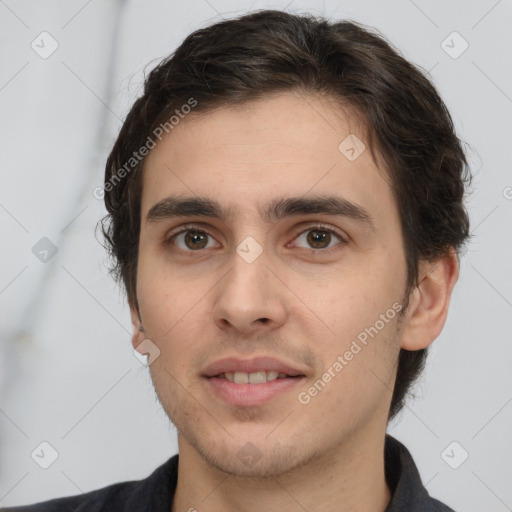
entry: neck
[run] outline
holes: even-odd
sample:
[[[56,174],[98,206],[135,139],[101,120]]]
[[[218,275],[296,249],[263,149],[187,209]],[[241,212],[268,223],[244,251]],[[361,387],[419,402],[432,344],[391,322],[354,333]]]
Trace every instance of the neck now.
[[[352,512],[363,510],[370,512],[384,512],[391,499],[391,493],[385,480],[384,459],[385,434],[379,437],[374,436],[366,440],[352,438],[342,446],[285,473],[273,476],[259,477],[236,476],[222,471],[211,465],[189,444],[179,436],[179,452],[178,483],[171,512],[186,511],[216,512],[220,510],[227,512],[243,510],[247,511],[290,512],[313,510],[324,512]]]

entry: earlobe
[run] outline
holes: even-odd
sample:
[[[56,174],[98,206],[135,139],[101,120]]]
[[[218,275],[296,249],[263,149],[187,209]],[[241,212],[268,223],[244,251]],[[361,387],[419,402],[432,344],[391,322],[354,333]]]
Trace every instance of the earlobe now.
[[[133,330],[132,335],[132,345],[135,349],[146,337],[145,333],[140,316],[139,312],[134,306],[130,306],[130,312]]]
[[[446,321],[452,291],[459,274],[459,263],[455,250],[451,249],[447,255],[433,262],[420,262],[419,283],[411,293],[410,302],[403,328],[401,343],[401,348],[412,351],[423,349],[427,347],[439,336]]]

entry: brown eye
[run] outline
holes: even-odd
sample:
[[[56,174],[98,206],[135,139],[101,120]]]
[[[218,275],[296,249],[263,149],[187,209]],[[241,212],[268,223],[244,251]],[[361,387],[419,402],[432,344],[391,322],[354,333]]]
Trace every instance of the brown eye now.
[[[300,248],[316,250],[323,252],[327,252],[339,245],[340,247],[346,242],[343,238],[332,230],[320,226],[316,226],[308,229],[309,230],[304,231],[297,236],[295,240],[300,244],[294,243]]]
[[[195,231],[189,231],[185,233],[184,242],[187,247],[191,249],[200,249],[204,248],[207,244],[207,239],[208,235],[206,233]]]
[[[310,230],[307,238],[307,242],[313,247],[311,248],[320,249],[328,247],[329,243],[331,239],[331,234],[325,231],[315,230]]]
[[[179,249],[186,252],[198,251],[206,248],[215,247],[216,243],[214,238],[206,232],[201,230],[188,228],[190,229],[185,229],[171,236],[166,242],[166,244],[174,245]]]

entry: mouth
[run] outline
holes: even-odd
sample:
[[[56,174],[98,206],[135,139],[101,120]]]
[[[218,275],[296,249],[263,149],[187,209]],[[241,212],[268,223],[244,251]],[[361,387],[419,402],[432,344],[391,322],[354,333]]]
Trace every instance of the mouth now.
[[[207,367],[203,375],[210,391],[216,399],[220,399],[226,404],[241,407],[253,407],[260,406],[291,390],[306,378],[305,372],[273,358],[257,358],[252,360],[226,359],[218,361]]]
[[[205,377],[223,377],[231,381],[243,383],[249,383],[252,379],[256,383],[264,382],[263,378],[267,381],[272,381],[279,378],[288,377],[305,376],[305,371],[281,360],[271,357],[257,357],[246,360],[232,357],[218,360],[206,367],[201,374]]]
[[[262,384],[274,381],[278,379],[299,378],[304,375],[288,375],[285,373],[271,370],[267,371],[265,370],[250,373],[242,372],[225,372],[214,377],[224,379],[236,384]]]

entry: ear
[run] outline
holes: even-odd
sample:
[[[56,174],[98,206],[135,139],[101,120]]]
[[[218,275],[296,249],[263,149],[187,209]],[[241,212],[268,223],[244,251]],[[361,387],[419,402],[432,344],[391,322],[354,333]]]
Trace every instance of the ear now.
[[[419,283],[410,294],[410,300],[405,319],[400,348],[412,351],[423,349],[427,347],[438,337],[441,332],[446,320],[452,291],[459,275],[459,263],[456,251],[452,248],[448,254],[433,262],[421,261],[419,268]]]
[[[130,312],[133,329],[132,336],[132,345],[134,349],[147,337],[144,331],[138,309],[134,304],[130,304]]]

